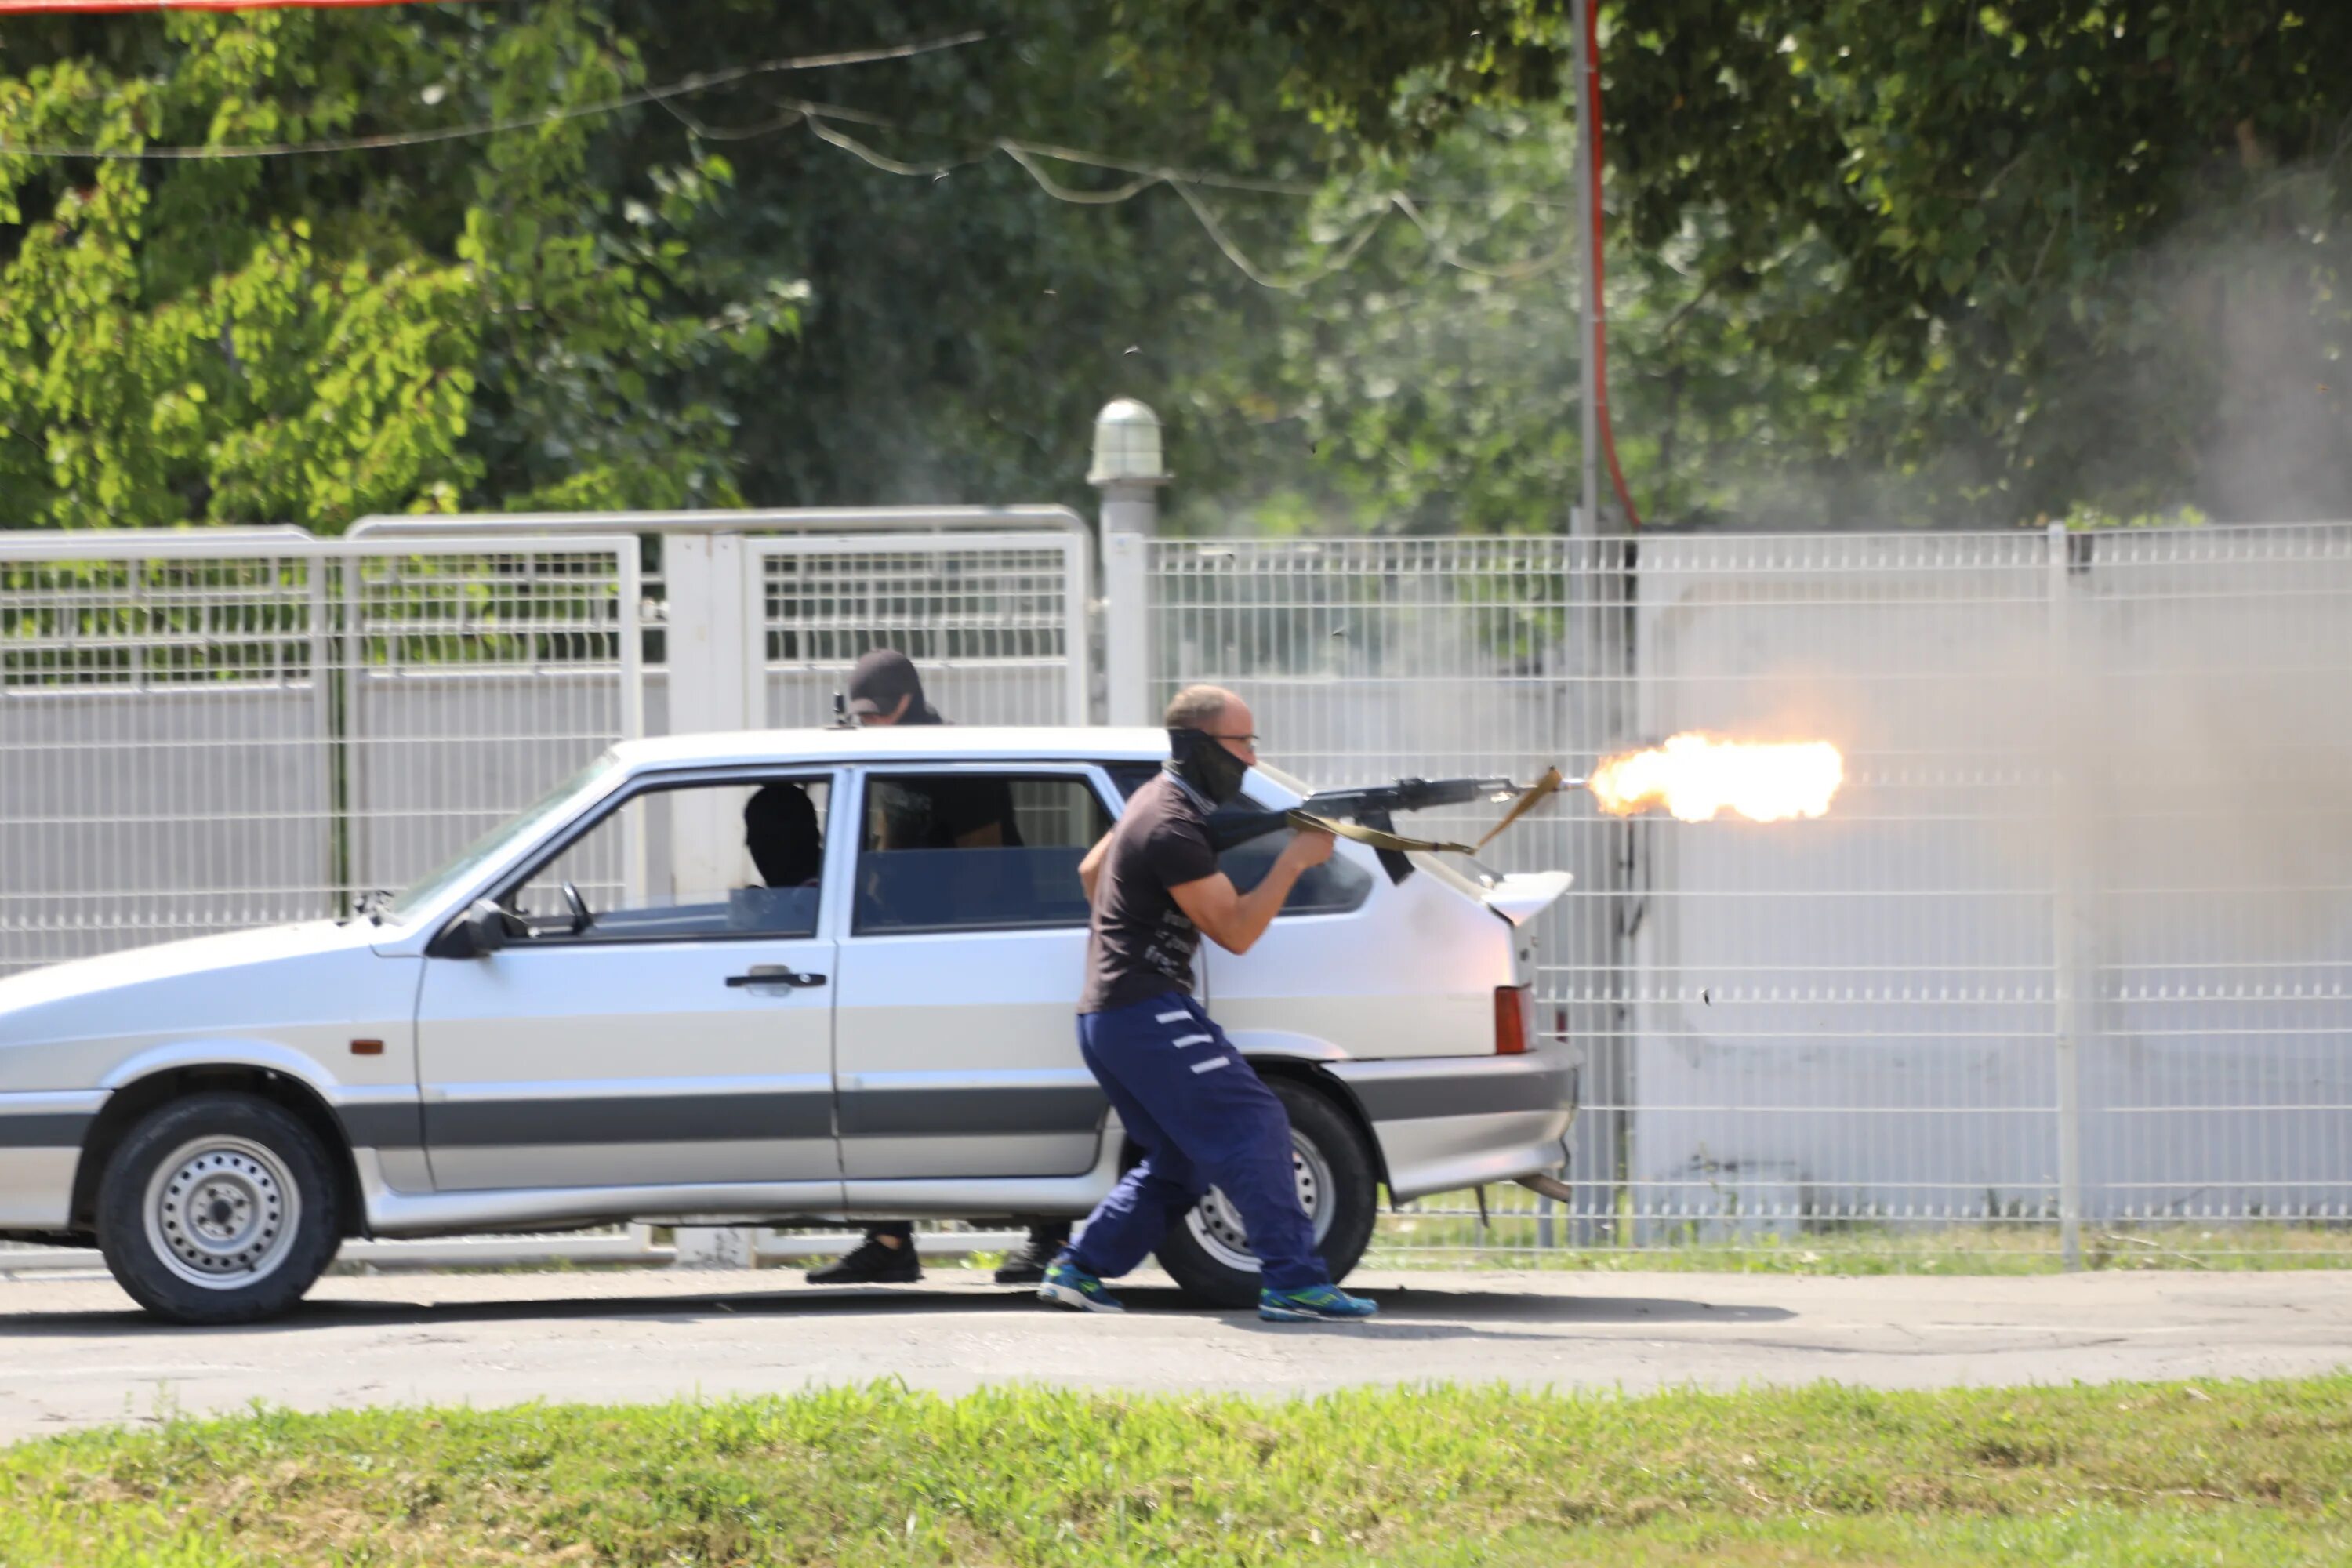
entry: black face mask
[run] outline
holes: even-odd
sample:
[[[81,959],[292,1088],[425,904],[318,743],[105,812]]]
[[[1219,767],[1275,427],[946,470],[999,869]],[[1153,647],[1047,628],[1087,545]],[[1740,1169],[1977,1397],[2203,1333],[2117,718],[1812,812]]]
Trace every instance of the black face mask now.
[[[1223,805],[1239,795],[1248,766],[1214,737],[1195,729],[1171,729],[1171,767],[1181,780],[1215,805]]]

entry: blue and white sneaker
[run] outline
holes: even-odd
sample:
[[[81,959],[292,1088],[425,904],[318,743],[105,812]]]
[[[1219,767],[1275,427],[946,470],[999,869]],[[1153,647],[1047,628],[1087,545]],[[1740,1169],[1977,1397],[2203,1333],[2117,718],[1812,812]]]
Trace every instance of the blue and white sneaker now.
[[[1057,1260],[1048,1266],[1037,1292],[1039,1300],[1071,1309],[1088,1311],[1116,1313],[1124,1312],[1124,1305],[1106,1289],[1100,1279],[1070,1263]]]
[[[1258,1314],[1263,1321],[1283,1322],[1315,1321],[1360,1321],[1375,1316],[1379,1310],[1374,1301],[1349,1294],[1330,1284],[1318,1284],[1293,1291],[1261,1289]]]

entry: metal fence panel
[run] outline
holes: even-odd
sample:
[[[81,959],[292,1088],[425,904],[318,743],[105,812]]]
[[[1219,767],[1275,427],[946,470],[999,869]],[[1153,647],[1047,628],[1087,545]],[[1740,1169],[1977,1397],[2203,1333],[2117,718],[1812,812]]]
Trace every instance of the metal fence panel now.
[[[1183,685],[1202,680],[1237,688],[1250,700],[1266,758],[1319,787],[1404,775],[1507,774],[1528,779],[1553,762],[1584,773],[1633,728],[1625,674],[1635,606],[1633,552],[1624,542],[1529,538],[1319,541],[1156,541],[1148,558],[1155,709]],[[1626,1156],[1633,1020],[1619,949],[1633,915],[1611,868],[1633,852],[1627,826],[1596,816],[1580,797],[1529,818],[1496,845],[1490,862],[1501,870],[1564,868],[1577,875],[1572,891],[1538,922],[1540,1022],[1555,1040],[1573,1038],[1584,1052],[1579,1212],[1559,1217],[1516,1191],[1498,1195],[1499,1232],[1474,1229],[1475,1211],[1458,1202],[1432,1201],[1384,1224],[1382,1244],[1477,1248],[1496,1240],[1597,1239],[1616,1235],[1617,1181]],[[1493,809],[1425,813],[1412,821],[1437,837],[1478,837]]]
[[[2048,778],[2045,658],[2051,624],[2044,538],[2016,535],[1899,538],[1680,538],[1643,542],[1634,668],[1640,723],[1619,742],[1639,744],[1691,729],[1765,740],[1828,738],[1846,754],[1848,783],[1826,819],[1785,823],[1639,821],[1635,901],[1643,917],[1622,957],[1634,1011],[1630,1151],[1622,1179],[1638,1241],[1709,1235],[1746,1239],[1835,1222],[2039,1222],[2056,1217],[2060,1173]]]
[[[357,890],[407,883],[615,740],[642,731],[635,542],[561,540],[500,542],[496,547],[186,537],[11,541],[0,558],[0,973],[180,937],[335,914]]]
[[[635,542],[509,540],[493,546],[422,552],[415,545],[380,546],[344,563],[343,678],[355,886],[395,889],[413,882],[619,739],[644,733]],[[618,867],[602,890],[618,890]]]
[[[1607,753],[1687,729],[1838,742],[1849,781],[1828,819],[1777,825],[1608,819],[1582,795],[1562,797],[1496,847],[1498,869],[1569,868],[1579,885],[1539,925],[1544,1026],[1587,1056],[1573,1205],[1498,1194],[1491,1228],[1460,1198],[1422,1205],[1383,1225],[1384,1248],[1509,1252],[1555,1245],[1784,1247],[1825,1231],[2048,1242],[2071,1200],[2090,1229],[2189,1220],[2242,1247],[2352,1217],[2352,526],[2097,534],[1154,542],[1145,603],[1109,610],[1148,617],[1156,703],[1193,679],[1235,685],[1253,700],[1269,759],[1325,785],[1402,774],[1583,773]],[[188,538],[9,542],[0,570],[0,972],[184,935],[334,913],[356,889],[407,881],[663,706],[646,674],[636,546],[626,539],[335,542]],[[855,657],[885,643],[914,656],[940,709],[961,722],[1083,722],[1087,711],[1087,554],[1075,536],[965,535],[752,540],[755,666],[775,722],[818,724]],[[1451,837],[1486,826],[1469,810],[1420,819]]]
[[[1156,699],[1196,679],[1236,686],[1253,700],[1269,759],[1326,786],[1404,773],[1583,772],[1605,753],[1695,729],[1754,739],[1829,738],[1845,751],[1849,782],[1828,819],[1773,825],[1608,819],[1571,795],[1497,845],[1498,868],[1570,868],[1579,885],[1539,931],[1546,1019],[1586,1052],[1584,1110],[1570,1211],[1508,1194],[1486,1228],[1465,1204],[1427,1205],[1384,1226],[1382,1246],[1506,1248],[1556,1243],[1775,1245],[1814,1232],[2053,1237],[2074,1191],[2092,1226],[2193,1216],[2233,1226],[2273,1216],[2341,1219],[2352,1169],[2352,1057],[2342,984],[2352,925],[2352,847],[2336,827],[2352,773],[2352,722],[2336,694],[2352,657],[2352,528],[2116,535],[1664,536],[1631,540],[1160,541],[1150,559]],[[1482,824],[1431,816],[1444,837]]]
[[[916,662],[933,706],[956,722],[969,724],[1084,724],[1091,704],[1087,612],[1091,570],[1084,540],[1075,533],[1028,533],[778,537],[751,542],[756,581],[753,689],[764,692],[771,721],[780,726],[817,726],[832,721],[831,699],[858,658],[874,647],[896,647]]]
[[[2079,799],[2066,824],[2083,919],[2076,963],[2084,976],[2083,1160],[2098,1211],[2140,1221],[2345,1220],[2352,1215],[2352,718],[2344,697],[2352,662],[2352,530],[2336,526],[2124,533],[2082,542],[2067,572],[2070,765],[2079,776]]]
[[[0,973],[236,926],[271,923],[328,913],[331,898],[332,774],[326,711],[333,655],[320,563],[277,548],[238,559],[153,557],[99,552],[79,559],[0,559]]]

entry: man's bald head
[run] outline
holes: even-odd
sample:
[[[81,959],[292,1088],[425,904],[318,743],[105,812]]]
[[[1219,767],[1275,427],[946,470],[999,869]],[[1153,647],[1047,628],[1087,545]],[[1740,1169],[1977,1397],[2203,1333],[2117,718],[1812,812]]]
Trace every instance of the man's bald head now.
[[[1166,709],[1163,722],[1166,728],[1213,731],[1229,708],[1242,703],[1237,694],[1220,687],[1203,684],[1188,687],[1178,693]]]

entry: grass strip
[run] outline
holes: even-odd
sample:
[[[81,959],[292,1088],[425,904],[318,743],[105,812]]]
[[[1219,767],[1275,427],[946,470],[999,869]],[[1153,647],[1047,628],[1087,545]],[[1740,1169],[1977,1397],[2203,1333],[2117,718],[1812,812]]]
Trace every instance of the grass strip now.
[[[1878,1563],[2279,1564],[2352,1562],[2352,1374],[2310,1380],[1889,1393],[1835,1386],[1625,1397],[1451,1388],[1350,1391],[1290,1404],[999,1387],[953,1400],[887,1385],[752,1400],[638,1405],[285,1413],[63,1436],[0,1451],[0,1564],[589,1563],[1418,1564]]]
[[[1744,1239],[1709,1238],[1723,1227],[1690,1223],[1676,1230],[1659,1226],[1644,1246],[1545,1245],[1538,1215],[1514,1209],[1483,1223],[1474,1215],[1410,1211],[1381,1217],[1363,1267],[1610,1272],[1718,1272],[1847,1277],[1921,1274],[2024,1276],[2059,1273],[2065,1269],[2055,1224],[2042,1222],[1980,1225],[1933,1221],[1905,1225],[1852,1222],[1782,1235],[1764,1227]],[[2084,1228],[2083,1265],[2091,1271],[2281,1271],[2352,1268],[2352,1224],[2333,1223],[2107,1225]],[[1567,1220],[1559,1218],[1550,1235],[1564,1243],[1575,1234]]]

